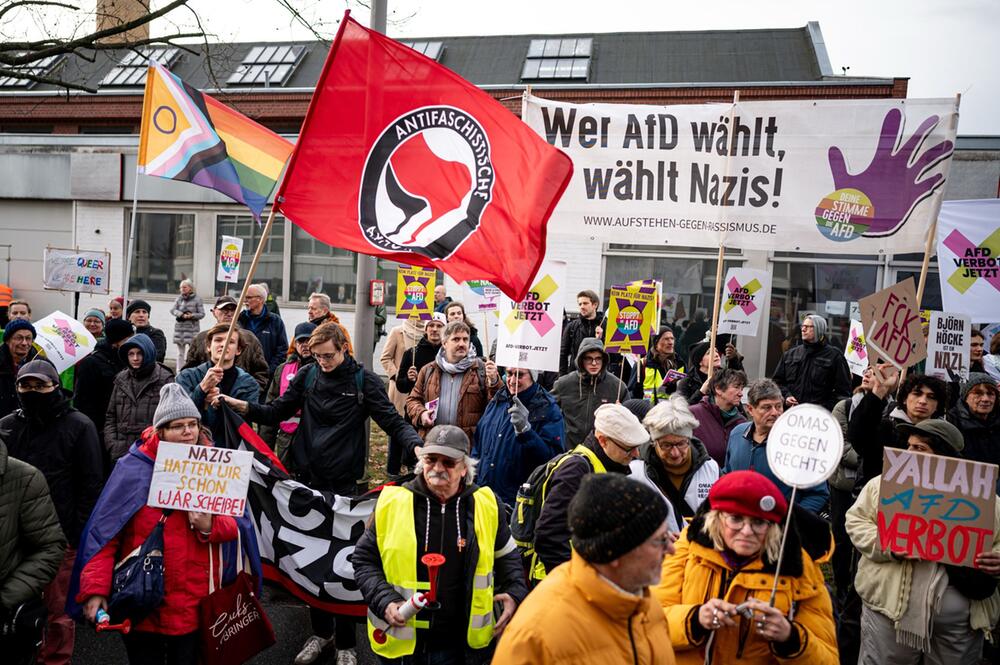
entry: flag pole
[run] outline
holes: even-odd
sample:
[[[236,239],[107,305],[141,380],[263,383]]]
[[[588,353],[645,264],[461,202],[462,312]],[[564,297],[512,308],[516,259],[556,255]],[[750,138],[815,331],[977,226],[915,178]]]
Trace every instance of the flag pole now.
[[[922,299],[925,291],[930,259],[933,252],[937,231],[938,216],[940,212],[942,194],[937,197],[936,211],[934,211],[925,242],[925,249],[918,281],[916,297],[917,310],[921,311]],[[958,115],[961,99],[961,92],[955,95],[955,110],[952,123],[953,129],[957,129]],[[908,368],[903,368],[900,373],[898,385],[902,384],[906,377]],[[948,160],[949,165],[952,160]]]
[[[244,284],[237,302],[236,311],[230,323],[224,343],[222,355],[214,367],[221,367],[228,351],[229,344],[236,327],[239,316],[246,299],[247,292],[250,285],[263,252],[265,244],[269,237],[273,224],[277,208],[273,204],[264,227],[252,261],[245,278]]]
[[[128,304],[130,273],[132,261],[132,256],[134,251],[135,231],[137,224],[137,212],[138,190],[140,175],[137,167],[135,177],[132,207],[132,212],[129,224],[129,236],[127,244],[127,249],[124,264],[124,271],[122,289],[123,304],[122,305],[123,310],[127,308]]]
[[[707,375],[710,381],[714,375],[714,363],[712,355],[716,345],[722,281],[722,270],[724,262],[725,252],[724,240],[720,240],[718,251],[715,284],[713,299],[712,325],[710,331],[710,346],[708,351],[709,363]],[[735,89],[729,121],[729,127],[733,127],[736,108],[740,98],[740,91]],[[731,158],[735,142],[727,150],[726,156],[725,175],[729,175],[731,168]],[[721,221],[722,206],[718,207],[718,216]]]

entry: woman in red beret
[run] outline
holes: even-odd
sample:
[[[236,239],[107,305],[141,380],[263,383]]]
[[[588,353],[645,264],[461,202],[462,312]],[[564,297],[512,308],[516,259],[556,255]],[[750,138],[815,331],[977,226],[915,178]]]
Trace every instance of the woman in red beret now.
[[[792,528],[787,538],[774,607],[769,605],[781,542],[782,527],[789,508],[780,490],[767,477],[752,471],[736,471],[721,477],[713,486],[708,497],[675,545],[676,554],[664,560],[661,584],[652,591],[664,608],[678,665],[705,663],[705,651],[711,650],[713,663],[739,662],[744,665],[802,663],[810,665],[838,665],[839,659],[831,601],[819,563],[827,560],[833,548],[829,523],[805,510],[794,509]]]

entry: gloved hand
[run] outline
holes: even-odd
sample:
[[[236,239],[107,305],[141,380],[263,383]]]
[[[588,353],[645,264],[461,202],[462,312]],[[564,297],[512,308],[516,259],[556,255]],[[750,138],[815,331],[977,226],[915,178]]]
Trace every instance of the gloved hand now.
[[[510,416],[511,422],[516,434],[520,435],[532,428],[528,420],[528,408],[521,402],[517,396],[513,396],[513,405],[507,411]]]

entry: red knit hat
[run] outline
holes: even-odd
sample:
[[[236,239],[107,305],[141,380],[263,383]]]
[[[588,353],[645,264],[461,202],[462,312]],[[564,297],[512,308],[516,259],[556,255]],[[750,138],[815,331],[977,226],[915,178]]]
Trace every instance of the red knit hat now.
[[[711,509],[737,515],[744,515],[778,523],[784,518],[787,512],[787,501],[774,483],[762,474],[752,471],[735,471],[722,476],[710,489],[708,499]]]

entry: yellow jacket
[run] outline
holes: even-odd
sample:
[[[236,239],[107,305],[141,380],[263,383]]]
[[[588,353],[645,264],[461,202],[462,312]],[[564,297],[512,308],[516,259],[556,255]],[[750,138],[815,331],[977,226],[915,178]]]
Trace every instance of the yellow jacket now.
[[[529,594],[502,635],[492,665],[613,665],[621,663],[644,665],[673,665],[675,661],[663,614],[648,590],[640,597],[630,595],[615,588],[574,551],[571,560],[555,568],[538,587]]]
[[[816,543],[809,546],[819,561],[826,560],[831,552],[829,524],[806,511],[797,510],[792,523],[800,527],[789,533],[775,605],[787,616],[793,604],[792,627],[798,632],[799,646],[795,652],[780,655],[773,650],[771,644],[758,636],[754,622],[741,616],[736,618],[739,626],[717,630],[712,647],[714,663],[738,663],[742,665],[800,663],[811,665],[838,665],[839,657],[831,602],[819,565],[799,543]],[[701,665],[705,658],[704,650],[708,632],[695,627],[699,606],[710,598],[720,598],[737,605],[753,597],[769,603],[776,565],[765,558],[758,558],[738,571],[732,569],[702,530],[703,510],[683,532],[675,545],[677,553],[664,559],[662,581],[652,592],[664,609],[679,664]]]

